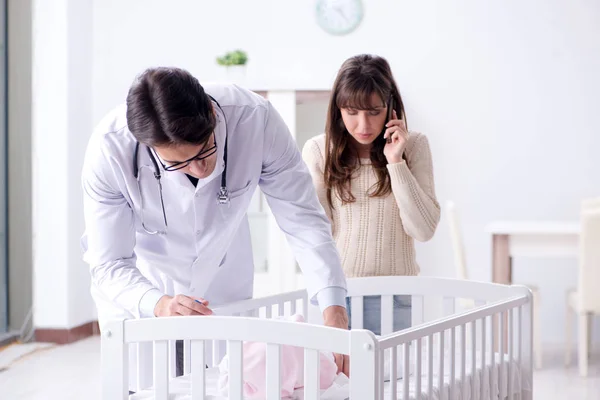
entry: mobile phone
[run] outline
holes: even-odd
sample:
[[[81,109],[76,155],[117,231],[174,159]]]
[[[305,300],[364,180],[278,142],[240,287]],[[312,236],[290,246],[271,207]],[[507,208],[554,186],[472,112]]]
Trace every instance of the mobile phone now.
[[[394,103],[393,98],[391,95],[387,105],[387,116],[382,132],[382,138],[387,128],[385,125],[386,124],[393,118]],[[389,138],[385,139],[387,143],[391,143],[391,138],[387,137]]]

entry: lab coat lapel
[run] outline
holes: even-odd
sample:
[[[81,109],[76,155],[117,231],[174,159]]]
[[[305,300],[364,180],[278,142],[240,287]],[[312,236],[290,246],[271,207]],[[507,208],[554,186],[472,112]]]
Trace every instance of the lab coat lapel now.
[[[214,171],[207,177],[198,181],[196,188],[196,192],[204,187],[215,179],[220,178],[225,166],[224,157],[224,150],[227,132],[224,116],[219,108],[215,106],[217,117],[217,124],[214,131],[217,145],[217,160]]]
[[[220,109],[215,106],[217,114],[217,125],[215,129],[215,134],[217,145],[217,161],[214,171],[209,177],[199,180],[195,189],[196,197],[192,197],[194,202],[200,202],[194,206],[203,214],[200,218],[210,228],[202,230],[202,237],[196,239],[202,253],[193,263],[192,270],[195,277],[194,281],[198,282],[195,293],[204,293],[208,290],[225,259],[226,248],[222,249],[214,243],[226,243],[225,239],[227,230],[223,225],[220,216],[216,199],[221,182],[221,176],[225,168],[224,157],[224,150],[227,132],[224,115]]]
[[[194,192],[195,188],[185,173],[178,171],[162,171],[163,175],[165,179],[173,183],[172,187],[179,188],[181,195],[185,194],[185,198],[189,198],[193,197]]]

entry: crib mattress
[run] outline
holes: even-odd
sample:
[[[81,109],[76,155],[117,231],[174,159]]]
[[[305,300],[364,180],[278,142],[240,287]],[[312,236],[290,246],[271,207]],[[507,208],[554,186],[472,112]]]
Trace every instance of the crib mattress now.
[[[449,357],[445,357],[443,386],[440,386],[439,371],[439,360],[434,359],[434,369],[432,379],[432,389],[429,393],[428,366],[424,363],[421,375],[421,400],[470,400],[479,399],[484,400],[501,398],[508,395],[507,379],[509,367],[509,361],[506,357],[500,369],[500,357],[497,353],[494,362],[488,360],[482,371],[479,352],[476,356],[476,369],[474,374],[471,365],[471,355],[467,353],[465,380],[461,380],[462,363],[459,357],[455,361],[455,384],[450,386],[451,378]],[[169,400],[191,400],[191,384],[190,379],[187,375],[171,379],[169,386]],[[321,400],[347,400],[349,395],[349,380],[343,375],[339,375],[333,385],[327,390],[321,392]],[[206,388],[207,400],[228,400],[227,394],[219,393],[218,384],[219,368],[211,368],[206,370]],[[522,382],[519,368],[517,362],[512,362],[512,394],[518,394],[523,390],[529,390],[531,382]],[[402,379],[398,379],[396,383],[398,400],[412,400],[417,398],[415,374],[411,374],[409,388],[409,397],[404,398],[404,383]],[[151,388],[129,396],[129,400],[147,400],[154,399],[154,392]],[[391,399],[392,386],[390,382],[384,382],[385,399]],[[303,399],[303,390],[299,388],[289,400]],[[502,385],[498,382],[502,376]],[[484,394],[482,398],[482,382]]]

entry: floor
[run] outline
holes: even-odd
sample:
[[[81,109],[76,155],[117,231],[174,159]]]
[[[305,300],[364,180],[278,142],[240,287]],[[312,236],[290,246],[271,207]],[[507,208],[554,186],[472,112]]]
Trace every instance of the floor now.
[[[0,369],[0,397],[4,400],[48,400],[59,399],[63,400],[78,399],[94,400],[100,398],[100,387],[99,376],[100,366],[99,337],[95,336],[70,345],[41,347],[15,360],[5,370]],[[590,362],[589,378],[585,379],[579,377],[575,366],[565,370],[563,363],[563,353],[559,350],[546,349],[544,368],[534,374],[535,399],[561,399],[594,400],[600,399],[600,351],[596,351]]]

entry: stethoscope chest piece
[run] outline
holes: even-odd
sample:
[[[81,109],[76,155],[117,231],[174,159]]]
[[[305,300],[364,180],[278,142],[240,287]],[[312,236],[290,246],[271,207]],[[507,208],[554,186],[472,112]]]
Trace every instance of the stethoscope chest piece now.
[[[229,193],[226,187],[221,187],[218,193],[217,199],[217,203],[220,205],[226,205],[228,208],[230,205],[230,198]]]

